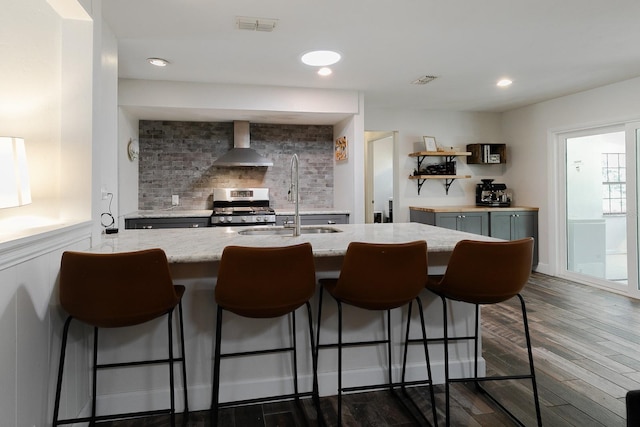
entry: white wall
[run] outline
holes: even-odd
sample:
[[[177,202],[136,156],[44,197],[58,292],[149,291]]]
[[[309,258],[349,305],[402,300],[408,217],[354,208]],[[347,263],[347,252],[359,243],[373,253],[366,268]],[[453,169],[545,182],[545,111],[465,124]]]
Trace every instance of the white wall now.
[[[117,176],[118,182],[116,190],[116,194],[119,209],[112,210],[113,214],[118,216],[119,228],[124,229],[125,224],[124,219],[125,215],[138,210],[138,191],[139,187],[138,174],[139,159],[131,160],[128,155],[128,147],[129,140],[138,140],[139,126],[139,120],[133,117],[122,108],[118,108],[118,134],[116,138],[118,150],[118,163]]]
[[[451,112],[447,111],[426,110],[420,111],[412,110],[368,109],[365,104],[365,129],[375,131],[398,131],[398,164],[394,165],[396,185],[398,186],[398,196],[394,203],[394,222],[405,222],[409,220],[409,206],[475,205],[475,186],[481,178],[496,178],[500,183],[504,172],[504,165],[467,165],[464,159],[457,159],[457,173],[471,175],[472,179],[456,180],[451,187],[448,195],[445,194],[444,181],[432,180],[425,183],[418,196],[416,181],[407,179],[417,166],[415,158],[408,157],[409,153],[422,150],[421,146],[424,136],[434,136],[439,146],[458,148],[464,150],[467,144],[475,143],[504,142],[501,133],[501,115],[496,113]],[[510,186],[510,181],[504,181]]]
[[[502,122],[504,139],[511,147],[511,153],[504,180],[517,191],[517,204],[539,206],[539,249],[540,263],[537,270],[555,275],[557,266],[557,249],[552,237],[558,234],[557,208],[552,196],[556,191],[555,185],[560,185],[554,180],[556,158],[553,137],[554,132],[560,132],[620,123],[640,118],[640,111],[637,97],[629,95],[640,92],[640,77],[622,82],[536,104],[504,113]]]
[[[118,149],[122,142],[118,140],[118,120],[117,97],[118,77],[117,40],[106,23],[101,18],[101,0],[95,0],[95,6],[93,11],[95,22],[95,50],[94,61],[95,77],[94,82],[93,135],[92,190],[93,208],[92,217],[98,219],[94,224],[94,232],[99,235],[104,227],[110,223],[111,219],[108,215],[101,216],[102,213],[109,213],[110,208],[117,227],[117,213],[119,209],[118,191]],[[103,199],[102,192],[113,193],[113,199],[110,197]]]
[[[92,22],[75,0],[60,0],[53,2],[60,10],[55,10],[44,0],[7,0],[2,4],[3,12],[0,16],[0,52],[3,58],[3,65],[0,69],[0,135],[19,136],[25,139],[33,201],[31,205],[0,210],[0,242],[8,241],[91,218],[91,174],[92,30]]]
[[[334,162],[334,208],[350,210],[350,223],[365,223],[364,203],[365,199],[364,186],[365,181],[364,176],[365,153],[364,127],[362,114],[359,113],[334,125],[334,140],[345,135],[348,142],[348,159]],[[362,111],[363,99],[360,95],[358,111]]]
[[[91,246],[94,205],[92,201],[93,171],[98,170],[93,163],[92,115],[107,111],[93,107],[94,79],[94,26],[86,10],[75,0],[4,0],[0,17],[0,52],[4,60],[0,73],[0,135],[15,135],[25,137],[31,178],[33,202],[30,206],[0,210],[0,370],[0,410],[2,427],[43,426],[50,425],[62,326],[64,315],[58,306],[56,286],[61,254],[63,250],[83,250]],[[73,328],[68,356],[70,361],[65,387],[71,392],[61,408],[63,416],[78,414],[89,396],[85,336]],[[105,76],[97,72],[96,86],[102,84]],[[88,11],[92,9],[92,0],[82,0]],[[106,126],[101,128],[109,137]]]

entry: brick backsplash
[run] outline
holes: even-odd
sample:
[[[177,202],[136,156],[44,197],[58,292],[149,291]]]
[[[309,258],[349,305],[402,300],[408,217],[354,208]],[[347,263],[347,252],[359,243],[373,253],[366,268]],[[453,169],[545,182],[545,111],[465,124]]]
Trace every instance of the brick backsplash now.
[[[297,153],[299,157],[300,208],[331,208],[333,204],[333,127],[326,125],[291,125],[250,123],[251,147],[275,164],[271,167],[241,167],[231,168],[213,167],[213,162],[233,147],[233,122],[150,121],[145,120],[139,122],[139,189],[138,208],[142,210],[151,209],[165,209],[171,207],[171,196],[177,194],[180,198],[180,206],[174,209],[212,209],[211,193],[214,187],[270,187],[271,206],[275,208],[286,209],[294,207],[287,199],[290,182],[290,166],[292,154]]]

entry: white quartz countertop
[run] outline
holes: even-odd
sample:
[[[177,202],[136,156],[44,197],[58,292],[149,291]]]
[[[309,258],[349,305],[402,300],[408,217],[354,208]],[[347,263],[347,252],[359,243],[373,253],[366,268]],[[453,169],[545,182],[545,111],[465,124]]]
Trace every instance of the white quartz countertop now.
[[[382,224],[359,224],[331,225],[342,232],[337,233],[303,234],[297,237],[286,235],[250,236],[238,235],[239,231],[250,227],[218,227],[136,230],[121,230],[118,234],[104,235],[98,244],[91,248],[92,252],[104,253],[123,252],[162,247],[171,263],[184,263],[218,261],[221,257],[224,247],[231,245],[258,247],[284,246],[307,242],[311,243],[315,257],[343,256],[350,242],[397,243],[426,239],[429,253],[450,252],[458,241],[464,239],[494,241],[498,239],[417,223],[384,223]]]

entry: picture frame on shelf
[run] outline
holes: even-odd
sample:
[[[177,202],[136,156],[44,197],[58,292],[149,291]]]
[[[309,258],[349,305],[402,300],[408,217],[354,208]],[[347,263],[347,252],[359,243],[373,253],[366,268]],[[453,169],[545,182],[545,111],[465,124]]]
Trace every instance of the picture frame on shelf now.
[[[437,147],[436,138],[432,136],[423,136],[423,139],[425,147],[425,151],[429,151],[433,152],[437,151]]]

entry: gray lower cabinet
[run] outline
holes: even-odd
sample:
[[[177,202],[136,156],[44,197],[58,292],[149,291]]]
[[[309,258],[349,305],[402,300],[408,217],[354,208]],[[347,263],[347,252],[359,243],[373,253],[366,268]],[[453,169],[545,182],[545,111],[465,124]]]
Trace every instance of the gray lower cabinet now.
[[[489,236],[489,216],[487,212],[430,212],[415,210],[410,210],[410,221],[422,223],[460,231]]]
[[[209,226],[210,218],[208,217],[178,217],[176,218],[141,218],[125,219],[125,229],[151,229],[174,228],[192,228],[205,227]]]
[[[300,216],[301,221],[301,225],[321,225],[344,224],[349,224],[349,214],[304,214]],[[276,225],[282,226],[287,221],[293,221],[293,215],[276,215]]]
[[[533,267],[538,264],[538,211],[501,211],[497,208],[488,212],[432,212],[410,209],[410,221],[461,231],[508,240],[515,240],[527,237],[534,237]]]
[[[534,237],[534,244],[533,265],[538,265],[538,211],[526,211],[494,212],[490,212],[490,228],[492,237],[508,240],[516,240],[528,237]]]

